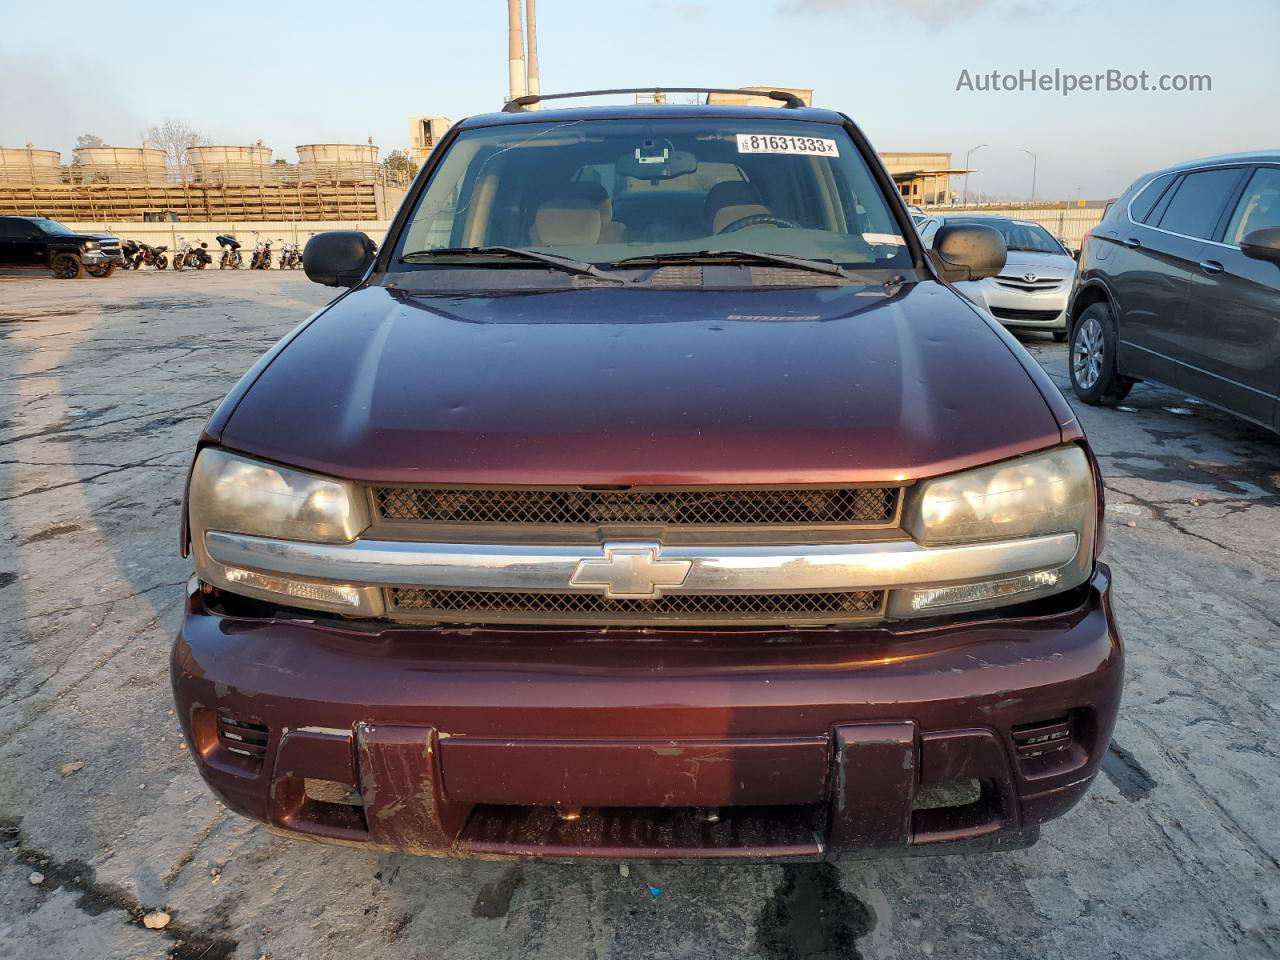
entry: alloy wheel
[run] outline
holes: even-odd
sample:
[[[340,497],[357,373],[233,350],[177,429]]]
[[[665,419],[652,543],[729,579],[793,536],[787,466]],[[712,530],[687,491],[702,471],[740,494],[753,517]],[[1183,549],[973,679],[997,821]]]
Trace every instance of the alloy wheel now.
[[[1101,324],[1095,317],[1089,317],[1083,321],[1076,334],[1072,352],[1073,371],[1077,384],[1084,389],[1090,389],[1097,383],[1101,375],[1105,358],[1105,346]]]

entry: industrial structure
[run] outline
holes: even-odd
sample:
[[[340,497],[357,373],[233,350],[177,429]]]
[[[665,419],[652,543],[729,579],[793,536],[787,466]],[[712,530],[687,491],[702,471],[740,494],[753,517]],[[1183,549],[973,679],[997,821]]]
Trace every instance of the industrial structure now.
[[[435,115],[421,115],[410,118],[409,154],[415,162],[420,166],[452,125],[452,121],[447,117]]]
[[[0,185],[15,184],[56,184],[62,182],[61,158],[59,151],[35,149],[30,143],[22,148],[0,148]]]
[[[950,152],[880,152],[880,156],[907,203],[922,205],[950,204],[953,200],[950,177],[972,171],[953,167]]]
[[[86,183],[96,182],[126,184],[164,184],[168,179],[167,156],[164,150],[144,143],[139,147],[106,146],[84,147],[77,150],[78,170],[72,171],[76,178]]]
[[[272,150],[260,142],[251,146],[221,145],[188,146],[187,151],[192,182],[200,183],[223,183],[227,184],[264,183],[272,181],[275,177],[272,167]]]
[[[44,216],[73,221],[219,221],[223,220],[286,221],[383,220],[390,216],[402,198],[406,184],[388,182],[378,161],[378,148],[372,144],[299,144],[297,163],[272,159],[272,149],[259,142],[253,145],[205,145],[189,147],[187,167],[179,170],[167,164],[165,151],[145,144],[139,147],[106,146],[79,148],[76,163],[62,166],[59,152],[28,147],[0,150],[0,215]]]
[[[776,107],[783,103],[766,95],[769,91],[788,93],[796,97],[806,106],[812,106],[813,88],[796,88],[776,86],[763,86],[757,85],[741,87],[742,93],[708,92],[705,103],[719,105]],[[760,91],[760,95],[754,95],[746,91]]]

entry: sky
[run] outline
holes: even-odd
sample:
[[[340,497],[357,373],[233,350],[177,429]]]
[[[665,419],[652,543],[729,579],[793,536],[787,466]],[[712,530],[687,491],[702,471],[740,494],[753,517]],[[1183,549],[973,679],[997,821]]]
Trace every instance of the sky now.
[[[973,146],[969,190],[1012,199],[1029,196],[1034,153],[1038,198],[1112,198],[1139,174],[1183,159],[1251,149],[1280,149],[1280,0],[817,0],[649,0],[642,2],[538,0],[538,40],[543,92],[645,85],[776,85],[814,88],[814,104],[848,112],[880,150],[950,151],[958,168]],[[376,4],[306,0],[298,3],[166,4],[64,0],[54,8],[24,0],[0,0],[0,145],[60,149],[66,162],[77,134],[92,133],[112,145],[138,145],[147,126],[168,117],[185,119],[216,143],[247,144],[261,139],[279,159],[294,160],[297,143],[374,141],[385,151],[407,146],[409,116],[439,113],[454,119],[499,109],[508,92],[505,0],[381,0]],[[1208,74],[1213,89],[1199,92],[1060,92],[956,89],[993,72],[1032,71],[1074,73]]]

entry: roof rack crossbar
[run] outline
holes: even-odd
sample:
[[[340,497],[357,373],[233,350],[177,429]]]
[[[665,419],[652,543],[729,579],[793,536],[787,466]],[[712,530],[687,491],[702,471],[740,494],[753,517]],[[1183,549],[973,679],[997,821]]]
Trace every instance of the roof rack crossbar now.
[[[658,94],[669,93],[705,93],[738,94],[765,97],[776,100],[783,101],[786,108],[798,108],[806,106],[801,98],[790,92],[775,90],[756,90],[736,88],[696,87],[640,87],[582,91],[553,94],[528,94],[508,100],[503,108],[503,112],[522,112],[530,105],[547,100],[627,94],[650,93]]]

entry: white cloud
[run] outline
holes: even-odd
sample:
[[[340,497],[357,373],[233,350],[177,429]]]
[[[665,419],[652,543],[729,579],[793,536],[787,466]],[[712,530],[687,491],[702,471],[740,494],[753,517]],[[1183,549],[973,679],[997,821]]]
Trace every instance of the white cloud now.
[[[783,14],[817,16],[849,13],[911,18],[929,24],[940,25],[964,19],[988,11],[1005,16],[1024,17],[1051,9],[1046,0],[786,0],[779,8]]]

